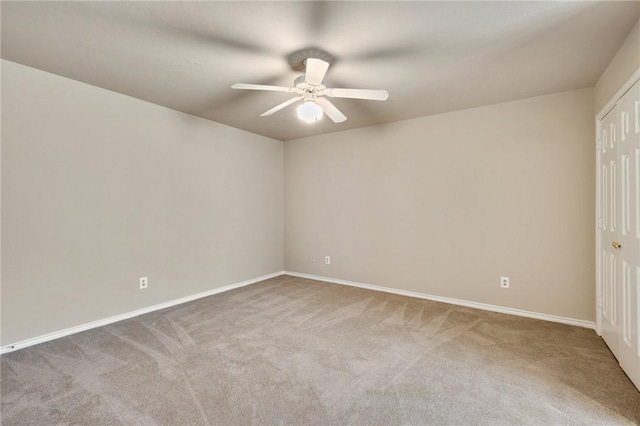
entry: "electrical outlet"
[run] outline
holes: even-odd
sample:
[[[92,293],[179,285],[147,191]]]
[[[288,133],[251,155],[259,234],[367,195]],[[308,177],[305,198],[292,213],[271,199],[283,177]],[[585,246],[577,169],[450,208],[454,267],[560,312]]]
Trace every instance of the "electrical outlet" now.
[[[140,289],[146,289],[148,286],[148,277],[141,277],[139,281],[139,285]]]
[[[325,256],[325,264],[329,265],[331,263],[331,259],[330,256]]]
[[[311,263],[315,263],[315,255],[311,255],[310,257],[310,261]]]
[[[500,278],[500,284],[501,288],[509,288],[510,284],[509,279],[509,277],[504,277],[504,276]]]

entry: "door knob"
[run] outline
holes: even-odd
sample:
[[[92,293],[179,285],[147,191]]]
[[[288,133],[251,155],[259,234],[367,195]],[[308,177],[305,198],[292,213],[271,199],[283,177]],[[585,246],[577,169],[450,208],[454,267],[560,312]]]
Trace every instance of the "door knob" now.
[[[613,243],[612,241],[612,247],[615,249],[620,249],[622,247],[619,243],[614,241]]]

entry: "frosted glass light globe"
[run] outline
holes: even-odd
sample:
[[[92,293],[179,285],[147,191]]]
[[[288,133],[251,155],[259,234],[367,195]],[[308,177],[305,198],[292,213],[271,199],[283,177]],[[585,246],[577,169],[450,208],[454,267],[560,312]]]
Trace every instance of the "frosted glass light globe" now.
[[[297,114],[300,119],[306,122],[311,123],[316,121],[322,118],[323,114],[323,110],[318,104],[313,101],[306,101],[297,108]]]

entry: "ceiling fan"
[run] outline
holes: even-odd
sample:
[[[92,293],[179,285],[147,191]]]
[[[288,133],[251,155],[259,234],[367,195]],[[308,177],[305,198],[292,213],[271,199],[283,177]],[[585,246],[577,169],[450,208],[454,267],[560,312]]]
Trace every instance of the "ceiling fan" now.
[[[307,122],[313,122],[319,120],[324,112],[334,123],[342,123],[348,118],[325,97],[346,98],[385,101],[389,96],[386,90],[349,89],[341,88],[327,88],[324,78],[330,64],[323,60],[315,58],[308,58],[305,62],[305,75],[298,77],[294,82],[294,87],[289,87],[265,85],[237,83],[230,86],[234,89],[277,91],[292,93],[299,95],[280,104],[261,114],[261,116],[267,116],[299,101],[304,101],[297,109],[298,117]]]

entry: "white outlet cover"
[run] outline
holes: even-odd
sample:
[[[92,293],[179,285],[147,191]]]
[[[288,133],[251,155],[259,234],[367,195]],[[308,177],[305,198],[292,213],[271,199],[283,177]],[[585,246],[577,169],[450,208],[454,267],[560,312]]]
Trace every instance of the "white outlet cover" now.
[[[510,283],[509,281],[509,277],[502,277],[501,276],[500,281],[501,288],[509,288]]]
[[[141,277],[139,281],[140,289],[146,289],[148,286],[148,277]]]
[[[331,263],[331,260],[330,256],[325,256],[325,264],[327,264],[327,265]]]

